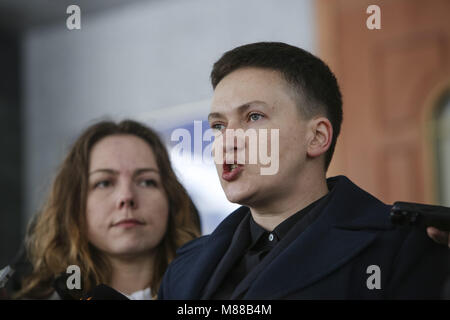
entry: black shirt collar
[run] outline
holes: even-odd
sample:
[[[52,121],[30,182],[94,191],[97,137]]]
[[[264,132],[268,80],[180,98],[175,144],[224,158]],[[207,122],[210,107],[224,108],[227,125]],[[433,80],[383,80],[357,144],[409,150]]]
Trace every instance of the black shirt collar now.
[[[264,236],[266,239],[271,234],[273,234],[276,243],[283,238],[293,226],[305,216],[322,200],[328,196],[329,192],[327,194],[307,206],[291,216],[282,222],[271,232],[266,230],[255,222],[253,218],[250,213],[250,224],[251,244],[250,249]]]

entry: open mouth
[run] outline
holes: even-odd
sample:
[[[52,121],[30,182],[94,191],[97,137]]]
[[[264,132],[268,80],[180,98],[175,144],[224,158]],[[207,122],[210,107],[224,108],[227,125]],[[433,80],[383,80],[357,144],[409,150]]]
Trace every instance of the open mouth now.
[[[232,181],[238,178],[238,177],[240,173],[243,169],[243,165],[237,164],[228,164],[224,163],[223,165],[223,169],[222,178],[227,181]]]

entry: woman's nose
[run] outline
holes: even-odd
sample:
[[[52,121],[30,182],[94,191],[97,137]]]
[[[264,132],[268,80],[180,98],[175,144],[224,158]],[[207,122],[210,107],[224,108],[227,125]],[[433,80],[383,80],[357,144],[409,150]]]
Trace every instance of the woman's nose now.
[[[242,128],[238,121],[229,121],[227,128],[219,135],[215,136],[213,147],[212,154],[215,159],[216,163],[234,163],[237,154],[245,150],[245,128]]]
[[[240,126],[238,125],[231,125],[231,122],[230,125],[225,131],[223,136],[224,140],[223,143],[224,143],[223,147],[225,152],[232,152],[232,151],[241,149],[245,147],[245,128],[238,127]]]
[[[119,209],[128,208],[133,208],[133,210],[136,206],[135,200],[131,198],[132,199],[122,199],[119,204]]]
[[[118,209],[136,209],[137,207],[137,200],[131,185],[126,185],[121,188],[119,192],[118,199],[117,203]]]

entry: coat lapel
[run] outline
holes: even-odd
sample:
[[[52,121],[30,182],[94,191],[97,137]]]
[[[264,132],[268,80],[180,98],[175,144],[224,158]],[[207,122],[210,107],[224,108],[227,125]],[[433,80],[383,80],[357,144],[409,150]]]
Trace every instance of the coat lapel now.
[[[208,299],[212,296],[224,279],[227,274],[236,262],[244,255],[248,245],[250,241],[250,237],[249,222],[250,215],[247,214],[241,221],[234,234],[232,241],[223,257],[217,267],[208,283],[202,296],[202,299]]]
[[[298,291],[323,278],[347,262],[371,244],[376,239],[378,231],[392,228],[388,217],[389,207],[356,186],[344,176],[328,179],[330,194],[330,198],[319,217],[308,228],[285,247],[259,266],[238,287],[232,297],[238,297],[241,293],[244,299],[281,299],[294,292]],[[198,299],[202,296],[208,298],[208,293],[213,292],[231,266],[227,263],[217,267],[229,248],[236,230],[246,215],[248,208],[241,207],[224,220],[206,240],[192,265],[188,268],[189,272],[179,279],[177,286],[185,288],[179,299]],[[386,212],[386,214],[380,216],[380,212]]]
[[[359,188],[344,177],[337,177],[335,181],[330,181],[333,190],[329,200],[317,220],[277,255],[271,260],[266,262],[250,282],[243,286],[233,295],[245,292],[243,299],[281,299],[291,293],[299,291],[323,278],[346,263],[372,243],[375,239],[379,231],[392,228],[388,216],[388,207]],[[386,211],[386,216],[378,214]]]
[[[244,207],[240,207],[222,222],[208,238],[208,240],[203,245],[199,255],[194,261],[194,265],[189,267],[189,273],[184,275],[183,279],[180,279],[180,284],[185,288],[184,295],[179,299],[200,299],[202,293],[209,280],[212,276],[219,263],[229,247],[233,237],[234,232],[242,220],[248,212],[248,208]]]
[[[311,284],[325,277],[333,271],[340,267],[365,248],[375,239],[376,233],[372,232],[358,231],[333,228],[330,229],[323,226],[317,226],[306,231],[301,237],[285,250],[265,268],[261,274],[249,288],[247,293],[244,298],[247,299],[281,299],[292,292],[299,291]],[[270,286],[266,285],[270,282]]]

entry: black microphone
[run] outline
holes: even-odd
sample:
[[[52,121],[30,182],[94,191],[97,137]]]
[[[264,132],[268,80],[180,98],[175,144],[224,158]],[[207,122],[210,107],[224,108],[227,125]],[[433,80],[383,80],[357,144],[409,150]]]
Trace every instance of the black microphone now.
[[[101,284],[92,289],[84,298],[80,300],[129,300],[126,296],[122,294],[107,285]]]

